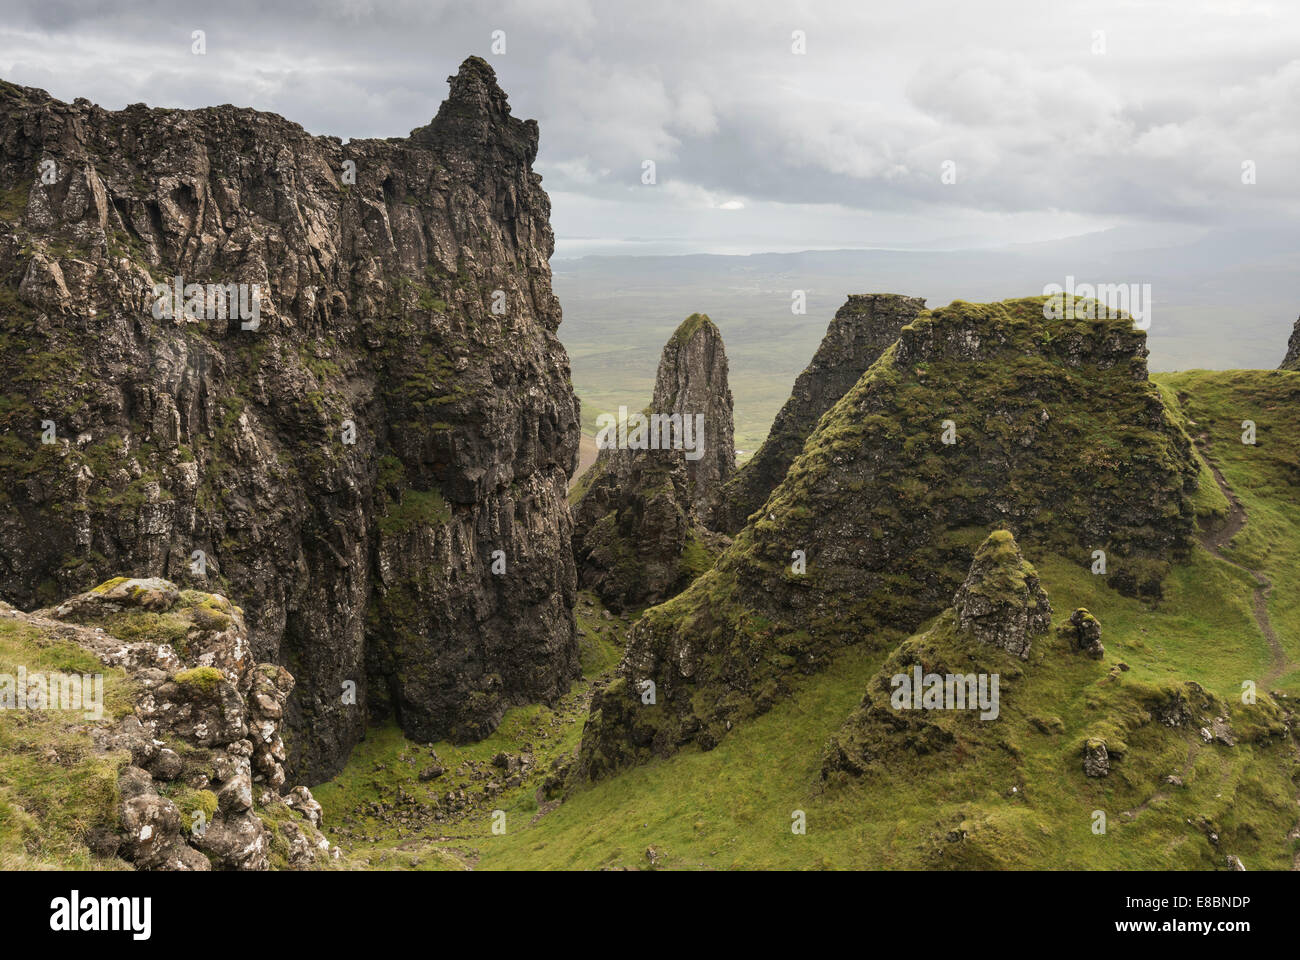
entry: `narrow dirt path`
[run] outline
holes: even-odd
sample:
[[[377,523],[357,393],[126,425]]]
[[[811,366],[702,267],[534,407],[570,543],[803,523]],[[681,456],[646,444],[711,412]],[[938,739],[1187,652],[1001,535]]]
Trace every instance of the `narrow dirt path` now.
[[[1201,543],[1214,557],[1249,575],[1255,584],[1252,606],[1253,615],[1259,629],[1269,644],[1272,654],[1272,663],[1264,678],[1264,685],[1269,686],[1292,667],[1272,626],[1267,606],[1267,600],[1273,588],[1271,582],[1261,573],[1226,556],[1222,549],[1246,526],[1247,518],[1245,509],[1224,477],[1218,466],[1209,458],[1208,443],[1202,443],[1202,452],[1218,486],[1230,503],[1230,511],[1226,522],[1215,530],[1201,533]]]
[[[1279,640],[1271,622],[1267,602],[1273,588],[1271,581],[1261,572],[1226,556],[1222,550],[1247,526],[1247,512],[1217,465],[1210,457],[1208,437],[1200,436],[1198,446],[1217,484],[1229,503],[1229,514],[1224,523],[1211,530],[1203,530],[1199,538],[1203,547],[1215,558],[1247,574],[1254,583],[1252,613],[1258,628],[1270,647],[1271,664],[1261,684],[1266,688],[1294,667]],[[1120,814],[1130,823],[1153,803],[1168,795],[1168,791],[1159,790],[1137,807]],[[1195,738],[1190,739],[1181,777],[1186,781],[1201,745]],[[1300,820],[1288,835],[1288,839],[1300,838]],[[1300,850],[1293,857],[1292,869],[1300,872]],[[1293,747],[1300,760],[1300,746],[1293,741]]]
[[[1267,688],[1284,674],[1294,668],[1274,631],[1268,611],[1267,601],[1273,587],[1271,581],[1259,571],[1231,559],[1223,554],[1222,549],[1245,527],[1247,520],[1246,510],[1226,480],[1217,464],[1210,457],[1208,438],[1203,435],[1197,439],[1202,455],[1220,489],[1230,503],[1230,511],[1226,522],[1214,531],[1203,532],[1200,542],[1213,556],[1250,576],[1255,584],[1252,605],[1252,611],[1258,627],[1270,646],[1273,662],[1263,679],[1263,686]],[[1290,840],[1300,837],[1300,819],[1286,837]],[[1292,871],[1300,871],[1300,849],[1293,856]],[[1300,761],[1300,745],[1292,734],[1292,747]],[[1296,802],[1300,806],[1300,795]]]

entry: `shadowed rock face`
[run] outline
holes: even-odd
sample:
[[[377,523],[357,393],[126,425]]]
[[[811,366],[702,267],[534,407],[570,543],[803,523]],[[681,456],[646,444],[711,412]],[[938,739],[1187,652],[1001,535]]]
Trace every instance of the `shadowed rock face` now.
[[[836,314],[811,362],[796,381],[790,397],[777,415],[766,440],[755,455],[741,467],[725,487],[717,515],[717,528],[730,535],[738,531],[752,514],[761,508],[783,477],[822,417],[856,382],[898,337],[901,329],[924,310],[925,299],[887,294],[851,295]]]
[[[724,541],[706,528],[719,502],[720,490],[734,470],[734,435],[727,361],[720,333],[707,316],[695,313],[681,324],[662,351],[649,413],[691,423],[693,447],[702,455],[694,457],[679,449],[602,449],[588,477],[582,478],[583,494],[574,511],[574,549],[581,586],[595,591],[615,611],[667,600],[703,572]]]
[[[1192,499],[1198,471],[1189,439],[1169,416],[1158,390],[1147,380],[1145,335],[1124,318],[1049,320],[1045,297],[990,304],[956,303],[921,315],[821,420],[763,510],[742,529],[711,570],[670,603],[650,609],[632,628],[618,679],[594,698],[577,765],[578,774],[593,777],[692,742],[711,748],[736,723],[765,711],[789,693],[794,676],[820,669],[842,644],[898,641],[949,604],[970,567],[972,553],[993,526],[1087,566],[1097,548],[1108,554],[1107,584],[1128,593],[1157,597],[1171,560],[1186,555],[1194,523]],[[656,683],[657,704],[644,707],[636,692],[645,679]]]
[[[1279,369],[1290,370],[1300,370],[1300,319],[1297,320],[1288,343],[1287,351]]]
[[[244,608],[256,657],[288,667],[298,682],[285,710],[289,768],[295,778],[316,781],[338,770],[371,714],[394,714],[411,737],[469,739],[491,731],[508,705],[558,696],[578,670],[571,608],[576,585],[565,483],[576,462],[579,428],[567,357],[556,337],[561,308],[551,290],[549,201],[530,165],[537,151],[537,125],[514,118],[488,64],[474,57],[463,63],[435,120],[403,139],[341,141],[312,135],[278,116],[227,106],[191,111],[60,103],[38,90],[0,83],[0,390],[0,469],[9,497],[0,522],[0,594],[28,608],[118,575],[155,576],[228,594]],[[214,310],[169,319],[154,314],[155,282],[258,285],[258,322]]]

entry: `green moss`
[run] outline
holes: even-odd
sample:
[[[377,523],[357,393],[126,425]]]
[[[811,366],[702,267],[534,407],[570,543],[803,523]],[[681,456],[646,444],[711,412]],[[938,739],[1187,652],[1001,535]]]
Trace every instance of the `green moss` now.
[[[198,667],[179,672],[172,677],[172,681],[182,686],[189,688],[206,696],[214,695],[225,678],[223,673],[219,669],[212,667]]]
[[[207,790],[196,790],[178,782],[164,792],[177,808],[181,815],[182,829],[193,830],[198,823],[210,824],[218,809],[218,798],[214,792]],[[202,813],[202,820],[195,816]]]
[[[59,869],[127,869],[122,860],[95,858],[85,846],[91,830],[111,830],[117,827],[117,771],[131,759],[125,751],[98,753],[87,731],[87,721],[81,711],[0,710],[0,870]],[[55,672],[104,675],[104,720],[110,724],[131,711],[133,691],[121,669],[105,669],[91,652],[73,644],[53,640],[37,629],[15,620],[0,619],[0,673],[15,676],[20,665],[30,673]]]
[[[402,491],[399,500],[395,503],[390,501],[378,522],[379,529],[385,535],[398,535],[417,528],[439,526],[447,522],[452,513],[438,490],[417,490],[408,488]]]
[[[674,345],[681,345],[687,343],[701,330],[707,327],[712,328],[717,333],[716,327],[706,314],[698,313],[693,313],[680,324],[671,337],[669,342]]]
[[[711,568],[716,558],[716,554],[712,553],[696,538],[692,535],[687,541],[683,548],[679,561],[680,578],[683,586],[687,585]]]
[[[11,221],[17,220],[24,215],[28,202],[30,191],[30,184],[23,184],[6,189],[0,190],[0,219]]]

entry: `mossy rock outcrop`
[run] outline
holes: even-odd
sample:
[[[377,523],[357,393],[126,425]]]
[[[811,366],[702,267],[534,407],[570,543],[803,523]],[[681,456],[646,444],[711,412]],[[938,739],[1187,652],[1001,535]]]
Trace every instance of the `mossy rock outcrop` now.
[[[41,651],[63,648],[54,662],[75,667],[79,682],[60,681],[59,710],[72,710],[70,719],[32,718],[0,709],[0,741],[8,743],[20,727],[27,741],[42,742],[45,761],[67,767],[70,781],[81,784],[64,819],[82,825],[74,834],[87,850],[78,854],[65,839],[57,854],[64,863],[88,856],[101,863],[151,870],[305,868],[325,864],[331,845],[319,831],[319,808],[299,824],[297,854],[276,860],[262,809],[286,805],[279,793],[286,783],[283,720],[295,679],[280,665],[255,662],[242,610],[221,595],[181,588],[165,579],[117,577],[54,606],[27,614],[0,603],[0,631],[6,658],[39,662],[50,657]],[[21,776],[21,764],[9,761],[0,772],[0,782],[37,807],[42,806],[40,782]],[[296,787],[290,795],[298,805],[315,803],[306,788]],[[0,836],[0,861],[12,856]]]
[[[991,304],[955,303],[920,315],[823,419],[761,512],[741,531],[713,569],[675,599],[650,610],[633,627],[621,674],[630,682],[655,681],[657,705],[614,709],[608,691],[596,700],[583,740],[580,768],[593,777],[652,753],[667,753],[692,740],[707,747],[735,723],[764,710],[787,693],[793,674],[817,670],[842,644],[897,642],[948,605],[989,529],[997,527],[1085,565],[1097,549],[1108,554],[1108,586],[1156,599],[1171,562],[1185,556],[1191,544],[1198,468],[1187,435],[1173,422],[1147,372],[1145,334],[1124,317],[1063,319],[1044,296]]]
[[[1010,531],[1000,530],[992,532],[976,551],[968,574],[953,599],[958,628],[973,635],[979,641],[997,646],[1023,659],[1027,659],[1033,635],[1045,632],[1050,626],[1052,609],[1035,570],[1022,556],[1019,547]]]

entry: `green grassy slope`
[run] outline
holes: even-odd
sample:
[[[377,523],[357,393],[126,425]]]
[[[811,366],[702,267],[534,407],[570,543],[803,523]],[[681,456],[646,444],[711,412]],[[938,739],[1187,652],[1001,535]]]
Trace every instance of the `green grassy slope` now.
[[[84,842],[89,830],[116,827],[118,795],[117,771],[131,759],[127,753],[95,753],[90,735],[92,723],[80,711],[26,710],[0,709],[0,870],[57,869],[128,869],[121,859],[94,857]],[[129,709],[129,692],[123,671],[104,669],[92,653],[75,644],[53,640],[28,624],[0,618],[0,674],[16,678],[20,665],[30,674],[56,672],[81,675],[104,674],[105,722]]]
[[[949,868],[1216,869],[1235,854],[1251,869],[1287,869],[1300,854],[1296,831],[1299,776],[1294,743],[1279,736],[1277,704],[1300,696],[1299,604],[1291,584],[1300,581],[1300,521],[1294,476],[1300,429],[1293,393],[1300,391],[1300,374],[1200,373],[1157,377],[1162,394],[1192,435],[1208,434],[1208,450],[1246,510],[1245,527],[1223,549],[1227,557],[1261,573],[1275,585],[1267,604],[1289,667],[1273,678],[1275,655],[1253,612],[1255,582],[1250,574],[1197,545],[1187,563],[1175,565],[1157,603],[1122,596],[1078,563],[1020,544],[1041,575],[1058,623],[1078,606],[1088,607],[1101,622],[1106,654],[1100,662],[1070,652],[1054,631],[1035,639],[1028,663],[1008,665],[1000,727],[963,754],[901,759],[854,781],[822,783],[822,749],[856,705],[889,652],[864,645],[844,651],[824,672],[801,681],[794,696],[737,728],[709,753],[693,747],[576,790],[561,805],[537,804],[528,785],[495,801],[508,814],[505,834],[492,834],[490,810],[476,811],[445,830],[455,841],[425,835],[407,838],[417,857],[448,857],[479,869],[644,867],[685,868]],[[1189,679],[1199,682],[1225,712],[1239,738],[1236,747],[1204,742],[1197,729],[1168,727],[1148,719],[1142,703],[1152,690],[1175,689]],[[1083,774],[1080,743],[1100,731],[1124,741],[1122,755],[1104,780]],[[1195,501],[1202,525],[1219,529],[1229,517],[1230,503],[1204,467]],[[512,729],[537,708],[514,712],[482,753],[508,748]],[[573,748],[578,718],[543,751],[548,758]],[[1255,418],[1262,438],[1254,449],[1240,444],[1240,419]],[[1239,702],[1243,680],[1257,681],[1261,703],[1252,710]],[[800,809],[808,819],[806,835],[791,833],[792,813]],[[318,792],[332,820],[336,800],[327,786]],[[1095,810],[1107,814],[1107,831],[1094,834]],[[388,756],[413,748],[393,741]]]

